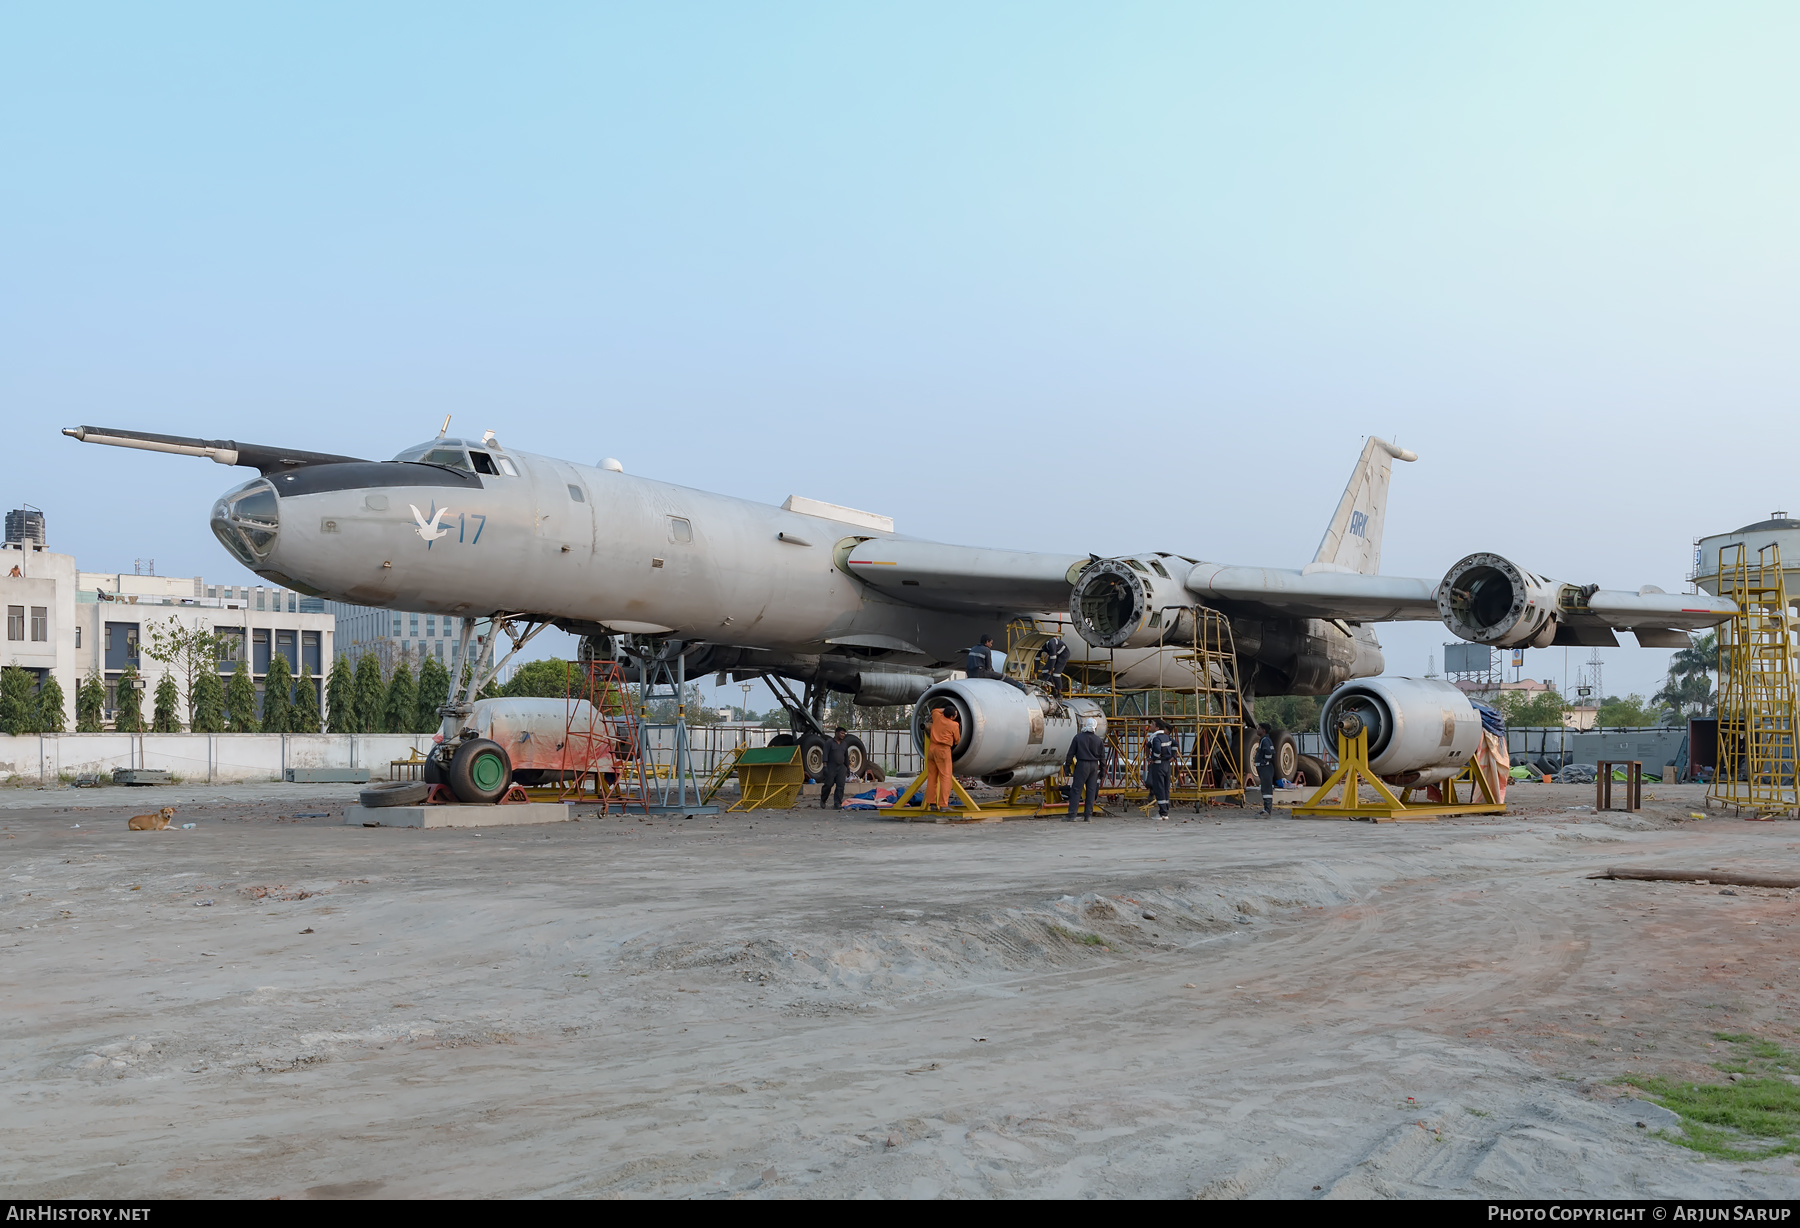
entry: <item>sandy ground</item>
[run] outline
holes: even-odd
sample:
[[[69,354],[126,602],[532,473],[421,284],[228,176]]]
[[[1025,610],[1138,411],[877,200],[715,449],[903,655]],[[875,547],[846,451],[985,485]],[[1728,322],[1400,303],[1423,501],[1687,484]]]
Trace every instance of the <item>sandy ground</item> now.
[[[1083,825],[1039,821],[945,827],[807,810],[710,819],[589,818],[548,827],[442,831],[347,828],[338,822],[353,787],[257,785],[214,789],[0,790],[0,1071],[0,1187],[7,1196],[1284,1196],[1797,1196],[1800,1172],[1792,1156],[1750,1164],[1707,1161],[1640,1128],[1613,1079],[1628,1072],[1709,1075],[1716,1031],[1750,1032],[1795,1045],[1796,892],[1586,880],[1609,863],[1792,871],[1800,866],[1800,826],[1688,817],[1700,790],[1658,787],[1644,816],[1593,815],[1591,787],[1522,786],[1509,816],[1378,827],[1216,811],[1157,825],[1132,812]],[[192,831],[127,833],[124,816],[173,803]]]

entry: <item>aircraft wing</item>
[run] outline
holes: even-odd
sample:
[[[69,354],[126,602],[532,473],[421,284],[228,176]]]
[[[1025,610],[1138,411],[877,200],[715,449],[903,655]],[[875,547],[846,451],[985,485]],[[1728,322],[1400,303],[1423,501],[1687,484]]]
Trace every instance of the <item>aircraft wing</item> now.
[[[847,572],[887,595],[910,604],[944,611],[993,613],[1005,616],[1067,609],[1074,577],[1091,561],[1088,555],[1065,555],[968,547],[901,538],[872,538],[856,544],[841,564]]]
[[[1271,617],[1337,619],[1354,622],[1421,621],[1439,619],[1435,581],[1414,578],[1364,574],[1334,570],[1294,570],[1203,564],[1194,567],[1185,582],[1188,592],[1205,603],[1233,613],[1266,615]]]

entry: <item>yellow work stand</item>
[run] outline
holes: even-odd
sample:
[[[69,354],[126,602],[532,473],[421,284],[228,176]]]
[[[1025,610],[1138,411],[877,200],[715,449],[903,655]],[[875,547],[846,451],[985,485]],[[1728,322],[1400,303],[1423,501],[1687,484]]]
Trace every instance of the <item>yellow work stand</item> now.
[[[886,813],[910,821],[934,821],[939,824],[1001,821],[1008,818],[1036,817],[1048,813],[1042,801],[1033,806],[1016,801],[1022,788],[1010,789],[1005,800],[984,808],[978,805],[954,776],[949,779],[954,798],[961,800],[962,808],[941,810],[921,806],[916,812],[903,812],[909,800],[923,790],[927,775],[921,771],[900,794]]]
[[[732,812],[770,808],[781,809],[790,808],[798,798],[805,783],[804,769],[799,760],[800,746],[743,749],[736,759],[735,767],[740,785],[740,799],[728,809]]]
[[[1458,775],[1439,784],[1445,798],[1443,802],[1409,801],[1414,788],[1405,786],[1397,798],[1389,785],[1369,768],[1368,739],[1366,728],[1349,737],[1340,731],[1338,739],[1339,767],[1305,803],[1292,809],[1294,818],[1356,819],[1375,822],[1432,821],[1441,816],[1506,813],[1506,805],[1496,797],[1492,784],[1472,759]],[[1470,784],[1469,802],[1458,802],[1458,786],[1463,783]],[[1374,801],[1364,802],[1359,791],[1366,784],[1377,795]],[[1341,784],[1343,796],[1335,803],[1327,801],[1328,795]]]

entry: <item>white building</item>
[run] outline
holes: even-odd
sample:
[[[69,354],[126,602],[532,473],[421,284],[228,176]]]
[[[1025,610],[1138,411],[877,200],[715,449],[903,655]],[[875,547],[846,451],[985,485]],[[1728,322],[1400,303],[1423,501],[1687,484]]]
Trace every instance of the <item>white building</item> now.
[[[404,658],[415,674],[425,658],[430,656],[443,665],[453,678],[459,675],[461,635],[463,620],[453,616],[391,610],[332,601],[322,602],[324,610],[333,616],[338,648],[354,665],[365,653],[375,653],[385,676],[390,676],[397,663]],[[481,640],[472,637],[470,652],[476,652]]]
[[[336,649],[334,621],[320,600],[275,587],[207,586],[201,578],[78,571],[73,557],[48,551],[43,542],[28,536],[6,543],[0,553],[0,604],[7,613],[5,639],[0,641],[0,665],[15,665],[36,674],[38,688],[46,675],[54,674],[65,698],[64,728],[74,729],[77,683],[92,674],[107,683],[106,720],[111,721],[116,706],[118,678],[132,666],[143,680],[143,714],[147,723],[153,706],[152,695],[167,668],[144,651],[155,633],[173,625],[225,635],[225,645],[217,665],[220,675],[231,675],[240,659],[249,662],[259,693],[273,653],[286,657],[293,674],[304,664],[323,702],[322,674],[328,671]]]

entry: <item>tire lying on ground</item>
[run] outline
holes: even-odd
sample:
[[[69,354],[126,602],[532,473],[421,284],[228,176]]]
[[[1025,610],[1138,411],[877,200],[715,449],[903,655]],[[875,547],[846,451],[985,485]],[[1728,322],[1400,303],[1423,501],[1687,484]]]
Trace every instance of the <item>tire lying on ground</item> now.
[[[423,803],[429,795],[430,786],[424,782],[399,781],[374,784],[361,791],[359,798],[363,807],[370,808],[416,805]]]
[[[1327,774],[1322,760],[1312,755],[1301,754],[1297,758],[1297,770],[1301,779],[1307,787],[1317,788],[1324,783]]]

